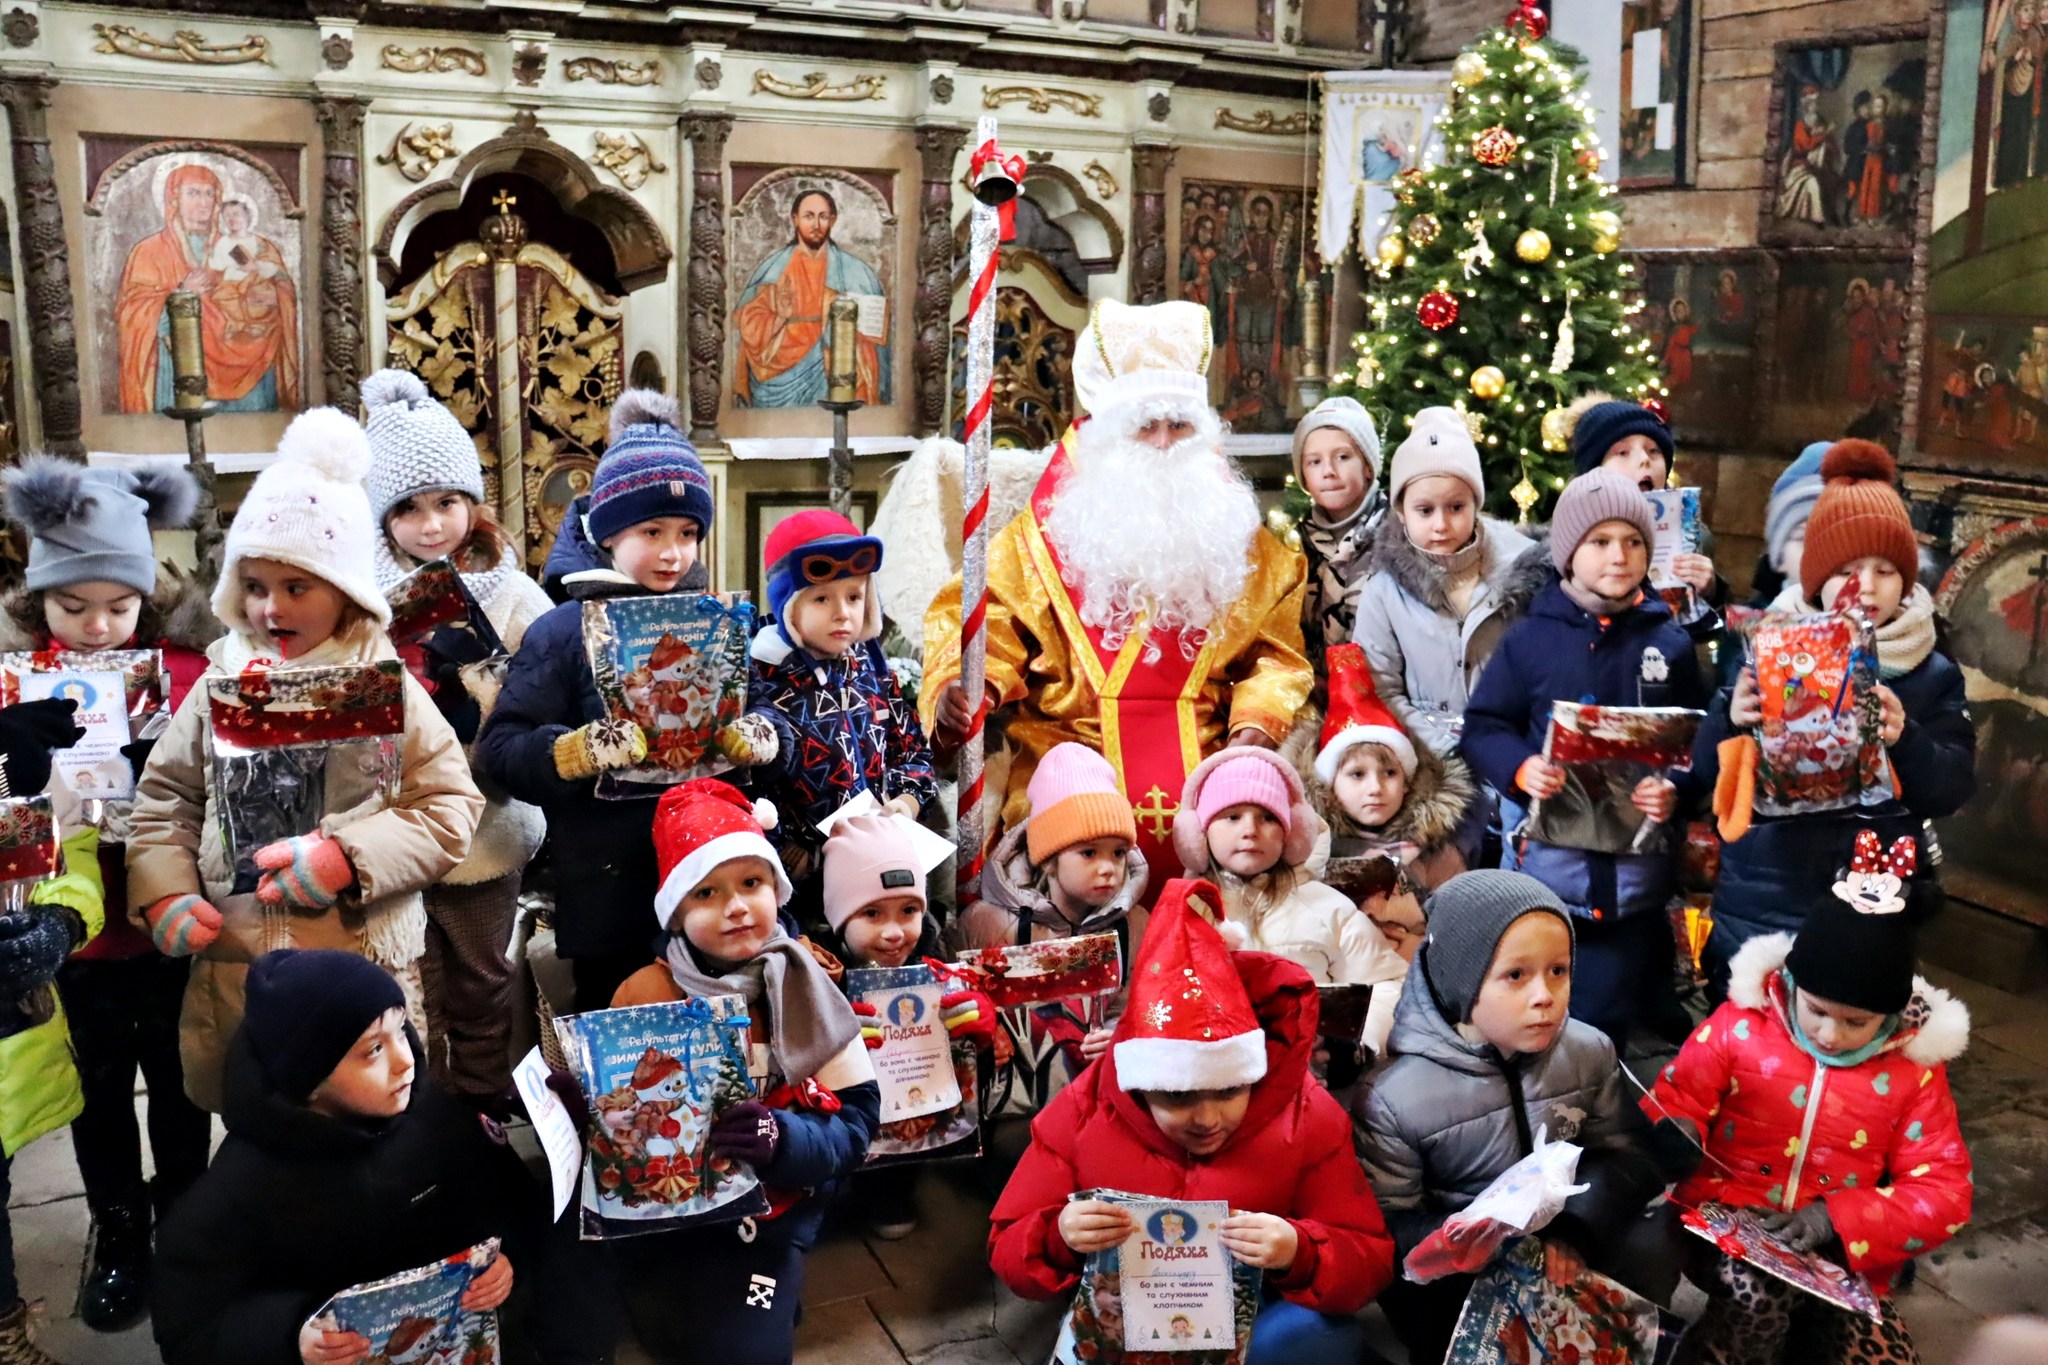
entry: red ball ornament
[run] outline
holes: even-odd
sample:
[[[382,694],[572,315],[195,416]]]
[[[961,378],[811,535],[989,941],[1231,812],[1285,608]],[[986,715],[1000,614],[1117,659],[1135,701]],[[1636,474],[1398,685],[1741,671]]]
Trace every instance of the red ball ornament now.
[[[1642,401],[1641,406],[1667,428],[1670,426],[1670,415],[1668,407],[1665,402],[1657,398],[1647,398]]]
[[[1501,125],[1494,125],[1474,135],[1471,146],[1472,154],[1479,162],[1490,167],[1504,166],[1513,159],[1520,147],[1520,138]]]
[[[1442,331],[1455,323],[1459,313],[1458,301],[1448,292],[1436,290],[1424,295],[1419,301],[1417,307],[1418,318],[1425,327],[1433,331]]]
[[[1506,18],[1505,27],[1511,33],[1521,30],[1523,43],[1540,42],[1546,34],[1549,21],[1547,15],[1531,0],[1521,0],[1516,9]]]

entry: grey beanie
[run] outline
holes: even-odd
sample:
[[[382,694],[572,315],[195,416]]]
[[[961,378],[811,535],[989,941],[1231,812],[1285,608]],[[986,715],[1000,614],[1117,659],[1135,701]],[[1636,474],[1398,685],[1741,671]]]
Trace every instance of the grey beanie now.
[[[1646,547],[1655,545],[1655,525],[1651,505],[1634,481],[1617,472],[1598,467],[1573,479],[1560,495],[1553,514],[1549,544],[1552,561],[1560,575],[1569,578],[1571,560],[1581,542],[1600,523],[1612,520],[1626,521],[1641,531]]]
[[[1825,484],[1817,473],[1778,484],[1768,502],[1765,523],[1765,537],[1771,564],[1786,573],[1780,561],[1793,535],[1802,534]],[[1787,576],[1796,576],[1800,565],[1793,563]]]
[[[1296,483],[1304,483],[1303,451],[1307,436],[1319,429],[1335,429],[1347,435],[1363,455],[1366,466],[1365,488],[1369,491],[1378,477],[1381,460],[1381,443],[1370,413],[1355,400],[1347,397],[1332,397],[1325,400],[1309,411],[1296,426],[1292,439],[1292,463]]]
[[[1427,903],[1427,937],[1422,959],[1425,973],[1440,1006],[1454,1013],[1452,1024],[1467,1023],[1502,938],[1514,922],[1532,911],[1555,914],[1572,931],[1571,915],[1558,896],[1538,880],[1524,873],[1495,869],[1484,869],[1458,874],[1441,885]]]
[[[393,506],[421,492],[446,489],[463,493],[479,504],[484,501],[483,478],[477,448],[470,434],[447,408],[433,399],[418,376],[402,370],[384,369],[366,378],[361,387],[372,459],[366,486],[376,524],[381,531]]]
[[[157,567],[151,531],[188,525],[197,504],[198,488],[189,471],[175,466],[148,466],[136,469],[93,468],[52,456],[31,456],[3,475],[7,519],[29,531],[30,543],[25,582],[31,592],[94,581],[118,583],[147,596],[156,589]]]

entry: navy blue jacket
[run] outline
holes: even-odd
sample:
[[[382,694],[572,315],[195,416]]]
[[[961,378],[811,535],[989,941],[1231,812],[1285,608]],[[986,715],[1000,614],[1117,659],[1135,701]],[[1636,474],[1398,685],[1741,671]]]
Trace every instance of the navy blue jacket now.
[[[1899,836],[1912,836],[1921,846],[1915,880],[1931,895],[1936,885],[1925,822],[1955,814],[1975,791],[1975,736],[1966,704],[1963,674],[1954,662],[1937,650],[1909,672],[1884,681],[1899,696],[1907,718],[1900,740],[1887,751],[1903,788],[1902,797],[1874,807],[1776,817],[1758,816],[1742,839],[1723,845],[1713,906],[1714,928],[1706,955],[1717,980],[1725,974],[1727,960],[1751,937],[1778,931],[1797,932],[1811,906],[1831,894],[1832,885],[1848,862],[1858,830],[1873,828],[1887,848]],[[1734,734],[1728,718],[1732,687],[1718,695],[1699,734],[1694,759],[1694,784],[1709,792],[1719,772],[1717,746]]]
[[[903,696],[878,641],[861,642],[840,659],[819,658],[799,645],[790,645],[777,626],[768,626],[755,638],[747,710],[768,720],[778,733],[779,747],[775,763],[752,770],[753,785],[772,798],[782,819],[770,835],[779,848],[794,843],[814,853],[824,844],[816,826],[854,795],[868,789],[880,803],[908,793],[928,808],[937,796],[933,756],[915,712]]]
[[[554,924],[559,954],[569,957],[648,951],[658,932],[652,909],[658,878],[651,831],[658,797],[600,801],[593,780],[568,781],[557,775],[553,744],[562,735],[604,715],[584,649],[581,602],[570,602],[550,610],[529,627],[519,651],[512,657],[502,692],[478,739],[476,753],[486,772],[512,796],[540,807],[547,819],[556,907]],[[620,583],[615,593],[644,594],[639,587]]]
[[[1468,763],[1492,788],[1517,800],[1526,800],[1516,785],[1517,770],[1528,757],[1541,754],[1554,700],[1613,706],[1703,707],[1709,697],[1690,638],[1664,602],[1652,595],[1613,618],[1602,619],[1578,606],[1555,580],[1537,595],[1525,616],[1508,629],[1482,675],[1466,710],[1461,749]],[[1575,914],[1599,918],[1664,909],[1675,881],[1675,858],[1668,852],[1614,855],[1554,847],[1525,839],[1520,846],[1520,869],[1547,884]]]

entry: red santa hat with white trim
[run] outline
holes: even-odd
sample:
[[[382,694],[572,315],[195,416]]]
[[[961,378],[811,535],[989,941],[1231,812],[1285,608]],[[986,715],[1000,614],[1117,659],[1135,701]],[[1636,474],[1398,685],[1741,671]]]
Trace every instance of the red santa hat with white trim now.
[[[1267,1071],[1266,1039],[1231,956],[1230,929],[1241,946],[1245,935],[1239,926],[1218,927],[1211,918],[1222,904],[1221,892],[1206,880],[1176,879],[1167,883],[1151,916],[1133,968],[1128,1001],[1113,1050],[1118,1083],[1123,1090],[1176,1092],[1229,1089],[1258,1082]]]
[[[1391,751],[1411,779],[1417,770],[1418,757],[1411,738],[1379,696],[1362,646],[1355,642],[1331,646],[1328,650],[1329,704],[1314,770],[1323,783],[1331,784],[1347,750],[1361,743],[1380,744]]]
[[[765,800],[752,802],[733,785],[715,778],[699,778],[671,787],[660,798],[652,826],[660,883],[654,902],[656,917],[665,930],[682,899],[718,865],[744,856],[765,859],[774,870],[778,906],[788,901],[794,892],[778,855],[764,834],[778,822],[773,804]]]

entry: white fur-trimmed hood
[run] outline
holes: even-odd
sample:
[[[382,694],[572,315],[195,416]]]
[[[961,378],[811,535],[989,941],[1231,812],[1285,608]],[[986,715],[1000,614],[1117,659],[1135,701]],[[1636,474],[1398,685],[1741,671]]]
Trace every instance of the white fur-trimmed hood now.
[[[1912,997],[1903,1013],[1902,1025],[1891,1044],[1913,1063],[1930,1066],[1955,1060],[1967,1049],[1971,1018],[1966,1004],[1916,974]],[[1768,983],[1783,967],[1793,944],[1793,935],[1780,932],[1749,939],[1731,960],[1728,998],[1738,1006],[1767,1013],[1776,1008]]]

